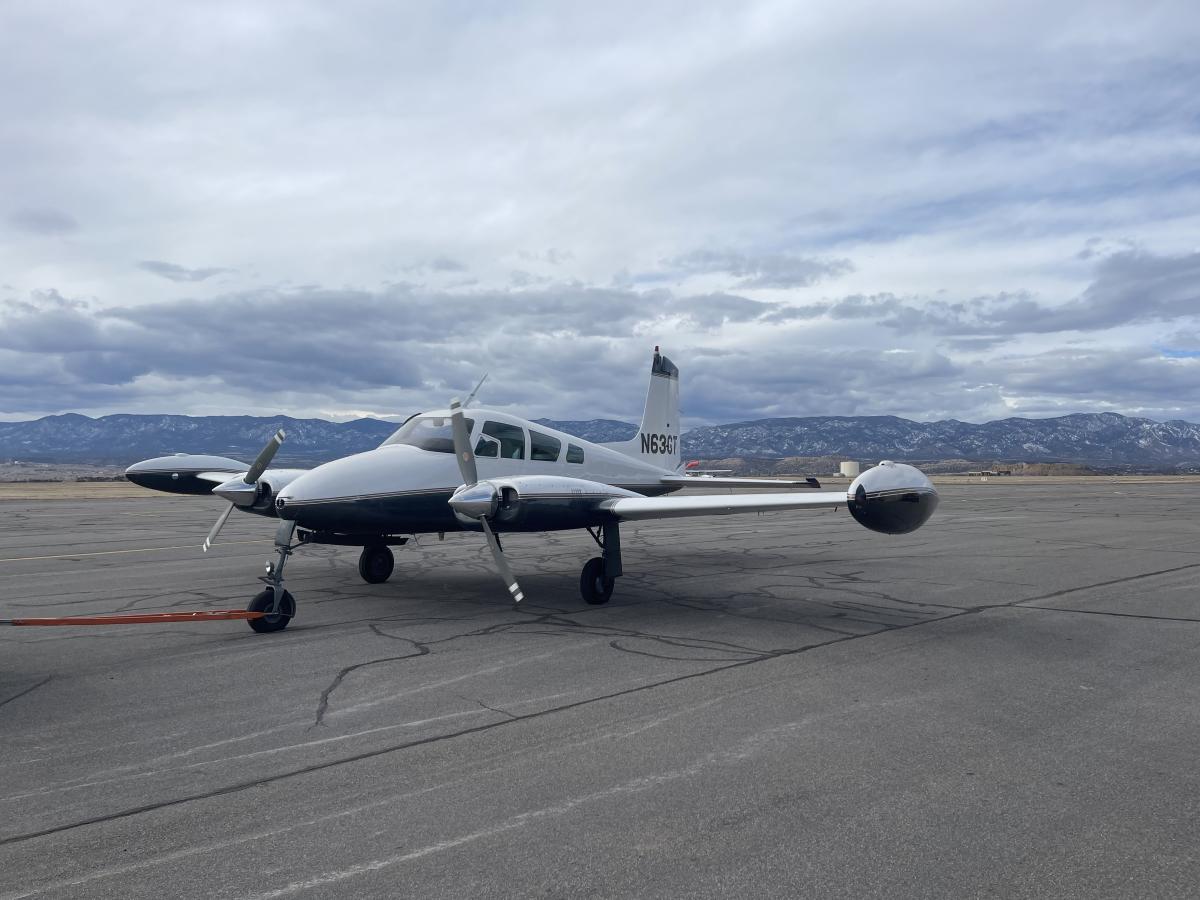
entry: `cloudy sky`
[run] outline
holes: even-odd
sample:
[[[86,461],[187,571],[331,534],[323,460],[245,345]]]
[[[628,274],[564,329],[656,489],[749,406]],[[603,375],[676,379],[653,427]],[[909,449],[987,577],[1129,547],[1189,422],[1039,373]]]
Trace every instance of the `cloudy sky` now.
[[[878,414],[974,420],[1103,410],[1200,422],[1200,5],[1180,3],[651,3],[96,3],[0,4],[0,419],[25,419],[58,412],[284,413],[339,418],[440,406],[490,371],[484,401],[533,416],[637,418],[652,347],[660,342],[682,370],[684,406],[690,425],[781,415]]]

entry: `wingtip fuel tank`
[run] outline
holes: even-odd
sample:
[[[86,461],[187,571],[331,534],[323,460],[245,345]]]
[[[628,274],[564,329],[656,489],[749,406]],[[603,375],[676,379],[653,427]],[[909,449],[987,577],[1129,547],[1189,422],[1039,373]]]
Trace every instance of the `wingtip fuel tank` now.
[[[887,534],[905,534],[914,531],[925,523],[937,508],[939,498],[936,490],[927,476],[911,465],[886,460],[856,477],[847,491],[847,506],[852,516],[863,526],[874,531]]]

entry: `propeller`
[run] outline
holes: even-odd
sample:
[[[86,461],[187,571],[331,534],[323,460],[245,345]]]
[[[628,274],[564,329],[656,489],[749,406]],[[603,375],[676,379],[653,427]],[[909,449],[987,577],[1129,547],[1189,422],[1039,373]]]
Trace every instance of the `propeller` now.
[[[450,502],[457,512],[477,520],[482,528],[497,569],[504,580],[515,606],[519,606],[524,596],[512,570],[508,564],[499,541],[492,529],[488,520],[496,511],[498,500],[496,489],[489,484],[479,485],[474,454],[470,445],[470,439],[460,402],[455,398],[451,403],[451,427],[455,454],[464,483],[455,493]]]
[[[269,465],[286,436],[281,428],[271,438],[257,456],[246,473],[239,481],[247,487],[255,487],[258,481]],[[229,495],[239,497],[244,496],[248,498],[246,504],[240,504],[231,499],[229,505],[224,509],[203,543],[203,551],[207,553],[228,519],[235,505],[251,505],[257,497],[257,491],[237,491],[239,485],[235,483],[232,490],[226,488],[227,483],[218,487],[225,488]]]

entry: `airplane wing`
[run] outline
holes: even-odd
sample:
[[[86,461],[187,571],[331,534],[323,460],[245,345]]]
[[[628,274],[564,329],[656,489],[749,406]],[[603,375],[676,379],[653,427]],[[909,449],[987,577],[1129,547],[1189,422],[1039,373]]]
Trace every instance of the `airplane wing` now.
[[[176,454],[171,456],[154,458],[133,464],[125,470],[125,477],[134,483],[147,488],[168,493],[202,495],[213,494],[215,488],[232,481],[238,493],[253,492],[253,484],[262,479],[276,493],[306,470],[289,468],[269,468],[258,463],[251,465],[229,458],[200,454]],[[227,491],[219,495],[232,500]],[[248,487],[245,481],[248,477],[252,483]]]
[[[817,478],[809,477],[802,479],[777,479],[730,477],[720,477],[705,475],[672,475],[662,477],[661,483],[669,485],[711,487],[762,488],[772,488],[791,487],[819,489],[821,486]]]
[[[622,498],[605,501],[600,506],[622,520],[637,520],[802,509],[832,509],[847,504],[847,493],[838,491],[830,492],[753,494],[741,495],[704,495]]]

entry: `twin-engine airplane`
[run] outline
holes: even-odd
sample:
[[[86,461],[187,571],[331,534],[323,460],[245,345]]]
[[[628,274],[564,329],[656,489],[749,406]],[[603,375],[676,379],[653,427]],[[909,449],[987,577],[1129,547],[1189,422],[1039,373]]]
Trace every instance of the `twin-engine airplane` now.
[[[587,529],[602,552],[584,565],[579,583],[587,604],[607,603],[622,569],[620,523],[637,520],[778,510],[835,508],[844,504],[858,523],[879,533],[898,534],[914,531],[929,519],[939,499],[929,479],[913,466],[885,461],[859,475],[845,491],[821,492],[814,479],[795,481],[689,476],[681,472],[678,368],[655,348],[644,414],[637,435],[628,442],[596,444],[502,412],[465,408],[456,399],[448,409],[413,415],[378,448],[305,470],[268,467],[285,436],[279,430],[251,466],[223,457],[181,454],[138,462],[125,475],[140,486],[173,493],[216,494],[229,502],[203,544],[207,551],[234,508],[281,520],[275,535],[276,561],[267,563],[266,588],[253,598],[247,610],[263,614],[247,621],[256,632],[283,630],[296,613],[295,599],[284,587],[284,563],[298,546],[317,543],[362,546],[358,572],[369,584],[387,581],[395,566],[390,546],[403,545],[410,535],[463,530],[482,531],[514,603],[524,596],[502,550],[498,533]],[[708,487],[804,487],[806,492],[664,496],[689,485]]]

